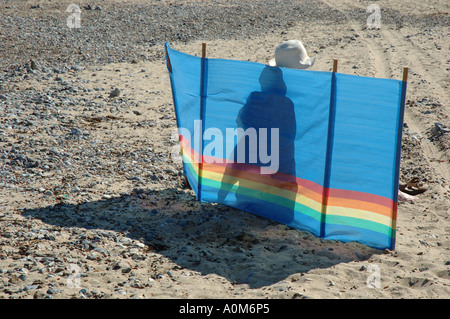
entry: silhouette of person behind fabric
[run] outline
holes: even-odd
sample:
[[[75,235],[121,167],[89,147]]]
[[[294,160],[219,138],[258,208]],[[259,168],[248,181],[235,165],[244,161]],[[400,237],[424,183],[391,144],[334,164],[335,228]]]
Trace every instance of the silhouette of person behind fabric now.
[[[261,214],[269,218],[287,224],[293,219],[297,187],[295,173],[294,143],[296,132],[296,125],[294,104],[286,95],[287,89],[283,79],[283,74],[281,68],[266,66],[259,77],[261,92],[252,92],[247,99],[246,103],[240,110],[236,120],[237,126],[245,131],[255,129],[258,140],[258,145],[251,145],[252,139],[246,135],[239,139],[230,157],[233,162],[227,164],[218,196],[219,202],[233,206],[235,196],[239,208],[258,214],[261,209],[261,202],[255,202],[255,197],[264,200],[267,193],[274,194],[278,205],[268,213]],[[269,166],[276,171],[271,174],[263,173]],[[264,141],[264,133],[267,137],[267,145],[261,145],[261,141]],[[261,155],[269,155],[270,152],[270,164],[267,156],[262,160]],[[245,151],[245,161],[242,161],[242,151]],[[245,195],[249,193],[247,189],[252,193],[253,197]],[[279,134],[275,134],[273,129],[277,129]],[[255,192],[255,184],[259,190]],[[267,134],[261,129],[267,129]],[[240,188],[232,187],[237,184]]]

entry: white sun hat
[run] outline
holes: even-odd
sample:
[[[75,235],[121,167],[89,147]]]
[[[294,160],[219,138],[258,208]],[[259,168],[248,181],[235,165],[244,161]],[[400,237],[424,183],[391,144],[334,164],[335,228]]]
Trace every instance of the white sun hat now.
[[[301,41],[297,40],[288,40],[278,45],[275,51],[275,59],[269,60],[269,65],[272,66],[291,68],[300,69],[306,69],[312,67],[316,59],[315,55],[312,59],[308,56],[305,48]]]

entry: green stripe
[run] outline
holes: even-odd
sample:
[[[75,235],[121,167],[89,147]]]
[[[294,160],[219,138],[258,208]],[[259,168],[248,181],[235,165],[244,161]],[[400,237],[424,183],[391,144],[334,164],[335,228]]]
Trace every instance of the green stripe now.
[[[367,220],[357,218],[353,217],[333,215],[326,215],[325,220],[325,224],[334,224],[344,226],[350,226],[365,229],[371,230],[385,235],[391,238],[395,238],[395,231],[393,235],[394,237],[390,236],[391,231],[392,231],[391,227],[382,224]]]
[[[235,185],[220,182],[203,177],[202,181],[204,185],[218,189],[223,189],[222,185],[232,185],[230,190],[227,186],[227,191],[236,193],[250,197],[260,200],[266,201],[280,206],[284,206],[288,208],[292,208],[299,213],[303,214],[320,221],[320,212],[317,211],[309,207],[289,199],[268,193],[257,190]],[[293,203],[295,203],[295,208],[292,207]]]
[[[292,203],[295,203],[294,210],[301,214],[308,216],[318,221],[321,221],[321,212],[318,211],[292,200],[265,192],[236,185],[237,184],[229,184],[213,180],[203,177],[202,180],[202,184],[218,189],[224,189],[226,185],[231,185],[231,188],[227,187],[227,191],[240,194],[257,199],[273,203],[284,207],[292,208]],[[384,234],[392,238],[395,238],[395,231],[390,227],[382,224],[367,220],[353,217],[334,215],[326,215],[325,220],[327,224],[333,224],[356,227],[370,230]],[[191,163],[186,163],[195,178],[197,175]],[[392,236],[388,235],[392,232]]]

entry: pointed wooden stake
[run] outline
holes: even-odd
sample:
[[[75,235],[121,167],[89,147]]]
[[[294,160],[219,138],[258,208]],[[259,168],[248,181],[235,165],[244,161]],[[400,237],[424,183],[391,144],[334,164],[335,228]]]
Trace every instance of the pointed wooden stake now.
[[[338,71],[337,70],[338,61],[339,60],[335,59],[333,61],[333,71],[334,73]]]
[[[202,58],[205,58],[206,56],[206,43],[202,43]]]
[[[172,72],[172,68],[170,60],[168,53],[167,46],[165,49],[167,60],[167,64],[169,72]]]
[[[407,83],[405,82],[407,82],[408,74],[408,69],[409,68],[405,67],[403,69],[403,82]]]

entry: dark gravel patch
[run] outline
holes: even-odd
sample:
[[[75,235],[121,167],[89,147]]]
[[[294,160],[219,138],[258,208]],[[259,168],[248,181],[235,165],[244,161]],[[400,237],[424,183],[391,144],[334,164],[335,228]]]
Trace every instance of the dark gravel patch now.
[[[55,4],[49,3],[36,8],[12,1],[2,1],[0,13],[0,40],[2,44],[0,48],[0,69],[14,69],[32,59],[39,63],[52,67],[60,67],[65,64],[100,64],[114,62],[130,62],[134,60],[154,60],[162,57],[162,44],[167,41],[171,42],[187,42],[200,39],[207,41],[217,39],[248,38],[271,32],[279,32],[299,23],[341,23],[345,21],[344,16],[336,10],[316,1],[299,1],[289,0],[285,1],[263,0],[259,1],[218,0],[214,1],[161,2],[163,1],[136,4],[131,2],[112,4],[102,2],[100,6],[94,5],[81,5],[80,28],[68,28],[67,19],[71,13],[66,12],[67,7],[71,2],[66,1]]]

